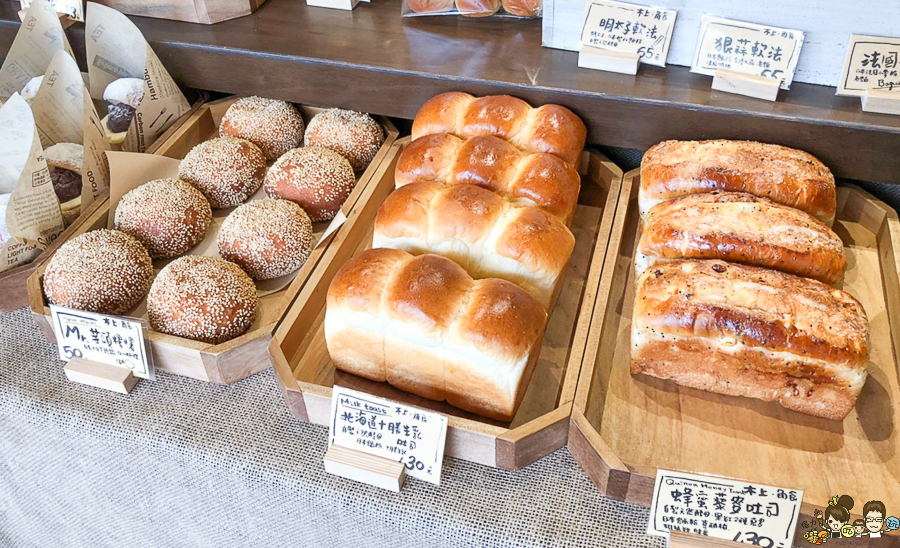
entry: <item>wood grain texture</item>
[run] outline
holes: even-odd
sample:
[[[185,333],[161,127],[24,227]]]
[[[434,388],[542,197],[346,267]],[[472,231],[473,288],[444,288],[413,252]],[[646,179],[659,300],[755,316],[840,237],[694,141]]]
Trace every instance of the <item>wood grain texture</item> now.
[[[591,154],[572,230],[581,236],[581,251],[576,251],[545,338],[540,360],[516,417],[509,423],[499,423],[457,409],[444,402],[436,402],[401,391],[385,383],[376,383],[335,369],[325,345],[323,324],[327,288],[340,267],[353,256],[371,246],[375,215],[383,202],[394,189],[394,167],[401,148],[409,139],[397,141],[391,162],[385,162],[348,214],[348,219],[328,245],[320,266],[301,291],[269,346],[287,400],[292,403],[298,400],[290,395],[300,391],[306,413],[291,412],[296,416],[320,424],[327,424],[332,386],[336,384],[447,414],[449,418],[446,454],[487,465],[508,469],[524,467],[565,444],[570,411],[587,338],[587,326],[593,306],[595,281],[599,280],[622,173],[617,167],[599,154]]]
[[[843,422],[831,421],[788,411],[773,402],[723,396],[681,387],[665,381],[630,374],[629,332],[633,294],[633,260],[638,226],[637,195],[638,171],[626,173],[601,284],[604,295],[598,296],[574,406],[570,443],[573,454],[601,490],[622,499],[622,484],[627,485],[623,500],[649,505],[657,467],[740,478],[762,483],[797,488],[805,490],[803,512],[809,515],[814,507],[822,507],[835,492],[850,493],[900,504],[900,385],[896,360],[898,318],[897,253],[898,220],[895,212],[857,187],[841,187],[838,193],[838,212],[835,230],[844,242],[849,264],[843,288],[863,303],[871,324],[869,377],[854,411]],[[613,483],[611,469],[628,476]]]
[[[454,17],[401,18],[399,0],[365,3],[352,12],[308,7],[300,0],[269,0],[254,15],[208,26],[145,18],[133,18],[175,80],[183,86],[246,95],[255,94],[313,105],[334,106],[411,119],[422,104],[437,93],[461,89],[475,95],[514,94],[534,104],[557,103],[574,110],[589,126],[589,143],[643,149],[665,139],[753,139],[778,143],[809,151],[827,163],[840,178],[900,182],[900,117],[862,112],[858,99],[834,96],[834,88],[797,83],[774,104],[710,89],[710,77],[691,74],[686,68],[642,66],[637,77],[577,68],[577,53],[541,48],[541,22],[492,18],[473,20]],[[4,56],[19,25],[12,2],[0,2],[0,56]],[[83,26],[77,25],[67,32],[76,52],[84,48]]]

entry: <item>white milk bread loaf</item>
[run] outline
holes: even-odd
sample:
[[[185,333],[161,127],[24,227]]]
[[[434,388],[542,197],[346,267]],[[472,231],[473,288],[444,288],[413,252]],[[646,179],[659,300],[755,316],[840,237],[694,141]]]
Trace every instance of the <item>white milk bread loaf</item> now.
[[[523,397],[539,355],[547,314],[535,298],[511,283],[499,279],[473,280],[457,263],[431,254],[416,256],[394,249],[371,249],[349,260],[337,273],[328,290],[324,328],[327,347],[336,368],[438,401],[445,400],[458,408],[501,421],[508,421],[513,418]]]

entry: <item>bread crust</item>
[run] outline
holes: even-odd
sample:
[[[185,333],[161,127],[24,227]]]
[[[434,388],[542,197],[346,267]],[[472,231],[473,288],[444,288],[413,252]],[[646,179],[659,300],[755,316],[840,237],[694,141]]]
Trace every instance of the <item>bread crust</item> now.
[[[805,211],[829,225],[833,223],[836,207],[836,189],[833,175],[825,165],[811,154],[784,146],[747,141],[712,140],[708,141],[664,141],[650,148],[644,155],[641,165],[641,184],[639,198],[642,218],[657,202],[689,194],[717,191],[745,192]]]
[[[638,246],[639,259],[635,263],[637,276],[657,261],[683,258],[698,259],[718,259],[774,269],[835,285],[842,279],[847,263],[842,241],[829,227],[805,212],[745,193],[717,192],[689,195],[655,205],[648,213]]]
[[[814,415],[836,419],[843,418],[852,408],[865,381],[868,356],[868,322],[862,306],[849,294],[816,281],[770,270],[719,261],[678,260],[649,268],[637,281],[631,331],[632,371],[674,380],[680,384],[726,394],[743,395],[780,403],[786,407]]]

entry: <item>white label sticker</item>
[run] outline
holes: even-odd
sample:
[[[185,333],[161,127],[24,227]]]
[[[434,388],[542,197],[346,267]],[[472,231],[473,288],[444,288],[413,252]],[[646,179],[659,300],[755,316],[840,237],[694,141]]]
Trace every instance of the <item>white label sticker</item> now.
[[[330,444],[348,448],[404,463],[407,471],[407,475],[439,485],[448,423],[446,416],[395,402],[338,386],[333,386],[330,428]]]
[[[146,341],[147,333],[147,324],[146,320],[113,316],[50,305],[53,326],[56,336],[60,359],[67,361],[77,357],[131,370],[136,377],[155,380],[155,371],[149,345]]]
[[[900,38],[892,38],[861,35],[851,35],[840,80],[837,87],[836,95],[862,96],[869,90],[878,90],[900,92]]]
[[[781,80],[781,89],[790,89],[805,36],[803,31],[755,24],[704,15],[690,72],[713,76],[719,68]]]
[[[647,530],[648,535],[667,536],[673,530],[772,548],[791,548],[803,496],[803,490],[776,487],[718,477],[659,469],[657,473]]]
[[[609,0],[586,0],[580,44],[601,49],[640,54],[642,63],[665,67],[677,11],[653,8]]]

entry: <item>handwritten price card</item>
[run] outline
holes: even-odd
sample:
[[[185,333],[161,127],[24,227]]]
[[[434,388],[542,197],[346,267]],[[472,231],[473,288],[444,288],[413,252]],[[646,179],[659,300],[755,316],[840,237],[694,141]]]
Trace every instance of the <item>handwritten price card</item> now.
[[[717,69],[729,69],[734,71],[781,80],[781,89],[790,89],[805,36],[803,31],[761,25],[708,16],[704,15],[691,69],[691,72],[714,76]]]
[[[803,494],[802,490],[780,488],[710,476],[670,471],[658,469],[647,531],[649,535],[666,536],[673,530],[680,531],[771,548],[791,548]]]
[[[840,81],[837,90],[836,95],[862,96],[868,90],[900,91],[900,39],[896,38],[877,37],[861,35],[852,35],[849,43]]]
[[[50,305],[53,325],[61,359],[66,361],[76,358],[80,358],[132,370],[133,376],[155,380],[155,371],[151,355],[146,344],[147,328],[146,320],[106,315]]]
[[[581,39],[581,43],[586,46],[641,55],[641,63],[665,67],[677,12],[624,3],[611,0],[586,0]]]
[[[330,435],[330,444],[348,448],[404,463],[407,470],[407,475],[439,485],[447,430],[447,417],[334,385],[332,396]]]

